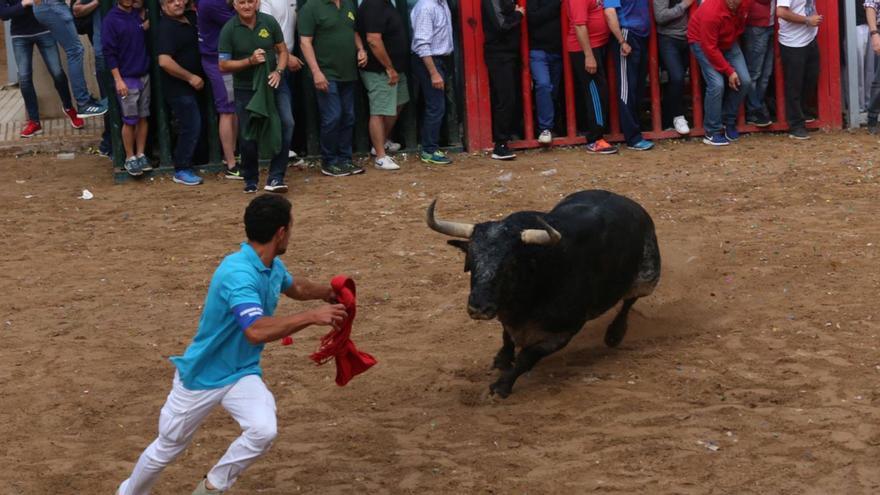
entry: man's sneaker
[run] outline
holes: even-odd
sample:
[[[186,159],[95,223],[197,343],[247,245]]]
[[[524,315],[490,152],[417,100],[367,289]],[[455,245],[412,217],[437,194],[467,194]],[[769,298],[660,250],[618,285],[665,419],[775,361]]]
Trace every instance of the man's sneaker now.
[[[279,193],[286,193],[288,190],[288,185],[284,184],[282,180],[276,179],[271,179],[264,187],[264,191]]]
[[[154,169],[153,168],[150,161],[149,160],[145,155],[141,154],[142,155],[137,156],[141,169],[144,172],[152,171]]]
[[[401,148],[401,144],[394,142],[390,140],[386,140],[384,144],[384,148],[387,153],[394,153],[398,152]],[[373,157],[377,155],[375,148],[371,146],[371,150],[370,152]]]
[[[299,157],[295,151],[289,149],[288,156],[288,166],[297,167],[305,165],[305,161],[300,157]]]
[[[746,124],[751,125],[761,128],[771,126],[772,122],[769,118],[762,116],[755,116],[746,118]]]
[[[333,164],[329,165],[321,165],[321,174],[334,177],[342,177],[351,175],[352,171],[345,167],[339,164]]]
[[[437,150],[432,153],[420,152],[420,159],[422,162],[432,164],[447,165],[452,163],[451,158],[450,160],[444,151]]]
[[[209,490],[206,485],[206,479],[207,478],[203,479],[192,493],[192,495],[222,495],[224,491],[218,490],[220,489]]]
[[[719,132],[709,136],[707,135],[703,137],[703,143],[708,145],[717,146],[726,146],[730,144],[727,138],[723,132]]]
[[[739,132],[735,126],[725,126],[724,134],[728,141],[733,142],[737,141],[741,136]]]
[[[240,169],[240,166],[236,164],[233,168],[226,168],[224,174],[224,178],[232,180],[244,180],[243,176]]]
[[[84,127],[84,122],[82,118],[78,117],[76,109],[70,108],[64,109],[63,107],[63,111],[68,118],[71,125],[74,129],[80,129]]]
[[[125,170],[132,176],[139,176],[143,174],[143,170],[141,168],[140,162],[137,157],[130,157],[125,160],[124,165]]]
[[[538,138],[538,142],[545,145],[553,143],[552,142],[552,134],[550,130],[544,129],[546,130],[541,131],[541,132]]]
[[[256,193],[258,189],[258,187],[256,183],[246,183],[242,191],[246,194]]]
[[[678,116],[673,119],[673,126],[676,132],[681,135],[686,135],[690,133],[689,124],[684,116]]]
[[[512,152],[509,148],[506,143],[500,143],[495,146],[491,155],[491,159],[502,160],[510,160],[515,158],[516,154]]]
[[[374,164],[375,168],[382,170],[399,170],[400,167],[391,157],[387,155],[383,157],[375,160]]]
[[[91,99],[88,103],[78,108],[77,117],[82,119],[85,118],[100,116],[107,112],[107,106]]]
[[[364,173],[365,171],[363,168],[353,163],[347,163],[343,166],[346,168],[350,171],[351,175],[355,175]]]
[[[880,125],[877,121],[873,121],[873,122],[869,120],[867,124],[867,129],[869,133],[870,134],[875,135],[879,133],[880,133]]]
[[[809,134],[805,128],[802,127],[800,128],[791,129],[788,136],[793,139],[801,140],[805,140],[809,139]]]
[[[592,153],[601,154],[613,154],[618,152],[618,147],[609,143],[603,139],[600,139],[592,143],[588,143],[586,147],[587,151]]]
[[[641,139],[641,140],[633,145],[627,145],[628,149],[639,151],[644,151],[652,149],[654,146],[653,142],[645,139]]]
[[[817,117],[813,115],[805,115],[805,123],[811,123],[816,121],[817,119]]]
[[[26,122],[26,123],[20,134],[20,138],[30,138],[39,135],[44,134],[40,123],[35,121],[30,120]]]
[[[190,169],[187,168],[176,171],[172,178],[173,182],[184,185],[189,186],[196,186],[202,184],[203,180]]]

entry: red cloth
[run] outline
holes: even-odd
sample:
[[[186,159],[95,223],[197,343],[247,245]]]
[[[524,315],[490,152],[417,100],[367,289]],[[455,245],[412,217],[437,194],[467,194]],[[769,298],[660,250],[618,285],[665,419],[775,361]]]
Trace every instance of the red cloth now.
[[[582,51],[575,30],[575,25],[586,25],[589,33],[589,40],[591,48],[597,48],[603,46],[608,42],[610,31],[607,25],[601,0],[565,0],[565,11],[569,18],[569,29],[566,35],[566,49],[569,53]]]
[[[697,9],[688,22],[687,39],[689,43],[697,43],[714,69],[726,76],[731,76],[735,71],[725,58],[722,52],[730,49],[744,30],[747,17],[751,8],[752,0],[743,0],[736,12],[731,11],[725,0],[706,0]]]
[[[311,359],[320,365],[335,357],[337,370],[336,383],[340,386],[344,386],[355,376],[365,371],[377,363],[376,359],[369,354],[359,351],[350,339],[352,325],[356,312],[356,290],[354,281],[346,276],[338,275],[331,280],[331,286],[335,292],[337,301],[346,307],[347,317],[338,330],[333,330],[322,338],[319,350],[311,355]]]

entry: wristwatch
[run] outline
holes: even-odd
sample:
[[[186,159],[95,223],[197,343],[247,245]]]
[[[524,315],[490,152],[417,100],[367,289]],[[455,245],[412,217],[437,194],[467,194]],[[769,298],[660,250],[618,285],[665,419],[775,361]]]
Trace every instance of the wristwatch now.
[[[280,75],[283,75],[283,70],[281,69],[277,69],[273,71],[277,73]]]

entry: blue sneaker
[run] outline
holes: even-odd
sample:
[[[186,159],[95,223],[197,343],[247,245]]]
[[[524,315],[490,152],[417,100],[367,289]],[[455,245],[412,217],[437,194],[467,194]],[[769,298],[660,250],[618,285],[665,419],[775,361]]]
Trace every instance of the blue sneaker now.
[[[736,141],[740,138],[740,134],[738,130],[737,130],[735,126],[726,126],[725,129],[724,134],[728,141],[732,142]]]
[[[176,183],[188,186],[196,186],[202,184],[203,180],[190,169],[183,169],[176,172],[175,173],[172,180]]]
[[[726,146],[730,144],[728,139],[723,132],[718,132],[710,136],[704,136],[703,141],[704,144],[715,146]]]
[[[654,143],[649,140],[643,139],[633,145],[627,145],[628,149],[639,151],[646,151],[651,149],[654,147]]]
[[[108,111],[107,105],[93,100],[90,100],[87,104],[80,106],[77,110],[77,117],[82,119],[92,117],[100,116],[104,114]]]
[[[124,163],[124,167],[128,174],[132,176],[139,176],[143,174],[143,171],[141,167],[140,162],[136,157],[131,157],[126,159]]]
[[[243,191],[245,194],[249,194],[256,193],[258,189],[257,184],[255,183],[247,183],[244,187]]]

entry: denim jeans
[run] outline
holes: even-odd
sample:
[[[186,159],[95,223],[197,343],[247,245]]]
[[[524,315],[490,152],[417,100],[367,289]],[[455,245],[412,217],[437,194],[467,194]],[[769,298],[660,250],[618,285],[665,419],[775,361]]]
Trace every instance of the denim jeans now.
[[[288,77],[289,71],[285,70],[284,75],[283,74],[278,88],[275,92],[276,104],[281,122],[282,139],[281,142],[282,150],[286,157],[291,145],[294,129],[294,122],[292,102],[292,89],[290,84],[291,80]]]
[[[744,57],[738,43],[734,43],[731,48],[723,52],[724,57],[737,73],[741,84],[738,90],[734,90],[728,87],[728,77],[714,69],[697,43],[691,43],[691,48],[700,66],[705,84],[704,107],[704,128],[707,135],[718,134],[722,129],[722,124],[728,126],[735,126],[739,106],[751,90],[752,84]]]
[[[191,167],[193,155],[197,146],[201,132],[201,112],[196,94],[186,94],[167,98],[174,116],[178,123],[178,130],[177,139],[173,153],[174,166],[177,171]]]
[[[749,93],[746,100],[746,119],[758,118],[769,119],[769,113],[764,100],[774,66],[774,48],[773,41],[774,27],[747,26],[741,38],[743,54],[744,54],[750,77],[753,83],[753,89]]]
[[[658,50],[660,59],[668,74],[668,82],[662,96],[662,119],[667,124],[671,124],[674,118],[685,114],[684,96],[685,86],[685,73],[690,63],[688,44],[686,40],[658,34]]]
[[[425,107],[422,119],[420,137],[421,152],[431,154],[439,148],[440,133],[446,109],[446,98],[445,91],[433,88],[430,75],[421,58],[413,54],[411,64],[412,72],[424,98]],[[447,85],[449,81],[446,68],[446,59],[440,56],[432,57],[435,67]]]
[[[539,131],[552,130],[555,126],[555,113],[563,67],[561,54],[538,50],[529,50],[529,64],[534,86],[536,111]]]
[[[64,2],[57,0],[44,0],[39,4],[33,6],[33,13],[37,20],[50,31],[51,35],[62,47],[66,53],[71,86],[73,91],[73,95],[79,106],[87,105],[91,99],[84,75],[83,64],[84,49],[77,34],[70,7]]]
[[[21,94],[24,100],[28,119],[38,122],[40,121],[37,97],[32,77],[33,71],[33,47],[37,46],[53,81],[65,109],[72,108],[71,96],[68,87],[68,80],[63,70],[60,58],[54,38],[48,32],[34,37],[12,37],[14,56],[18,71],[18,77]]]
[[[246,184],[257,184],[259,177],[259,162],[257,145],[256,141],[245,139],[244,135],[248,125],[250,113],[246,109],[255,92],[251,90],[236,89],[234,91],[234,98],[239,125],[238,144],[241,157],[241,171]],[[270,160],[269,172],[267,183],[275,179],[283,182],[287,168],[288,150],[283,148]],[[276,89],[276,108],[280,99]]]
[[[343,82],[339,81],[329,81],[328,92],[316,91],[318,107],[320,114],[320,145],[323,165],[327,166],[337,164],[351,163],[352,158],[352,149],[353,129],[355,120],[354,109],[354,93],[356,81]]]

